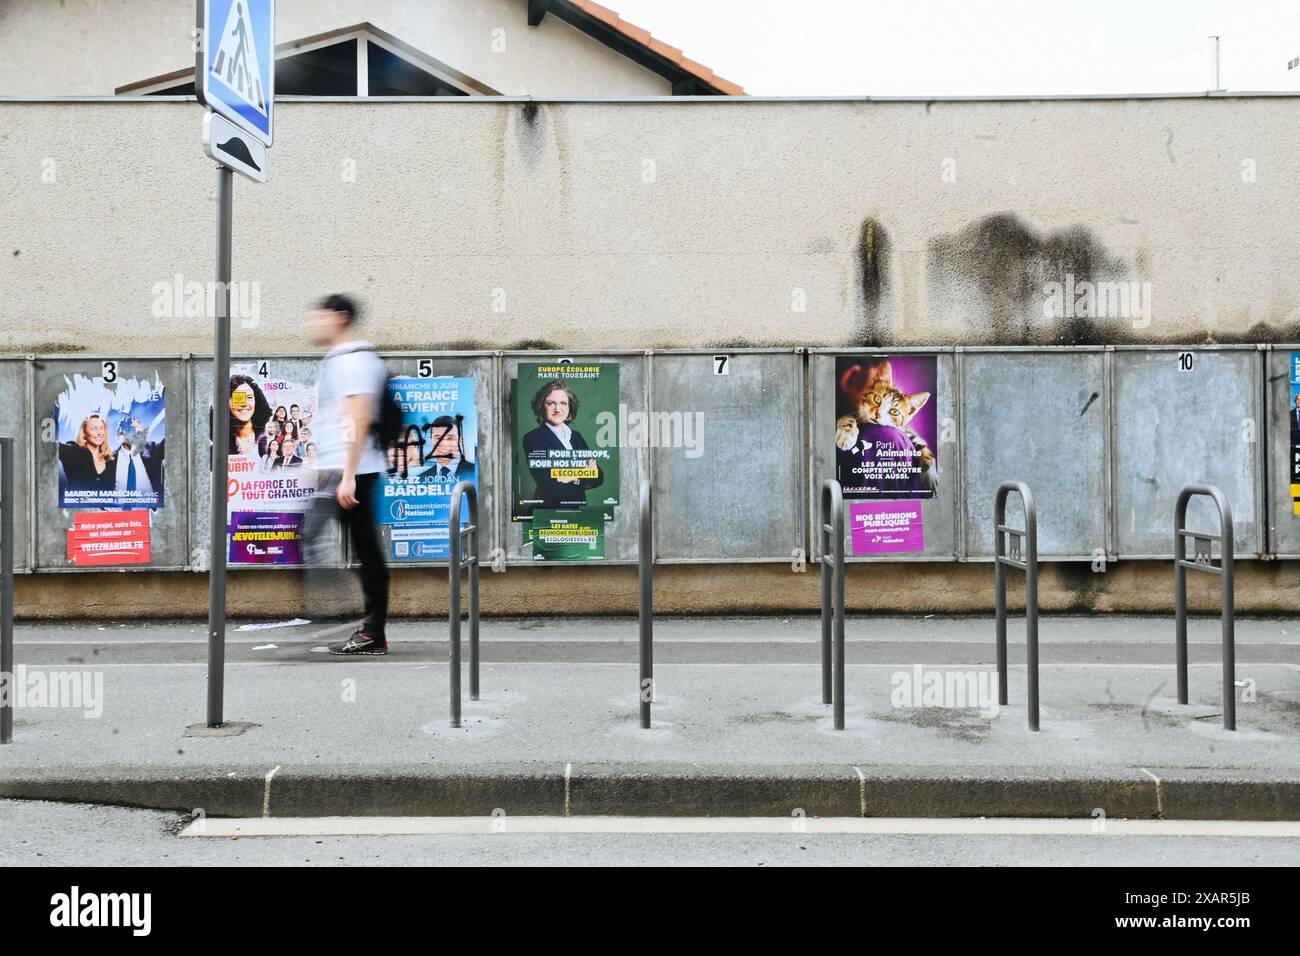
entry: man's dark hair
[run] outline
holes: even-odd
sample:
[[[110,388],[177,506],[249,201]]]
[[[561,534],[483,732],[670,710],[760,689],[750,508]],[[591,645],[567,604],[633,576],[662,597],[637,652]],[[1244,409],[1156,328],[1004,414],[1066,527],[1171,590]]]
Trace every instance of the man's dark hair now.
[[[464,461],[466,457],[464,445],[463,422],[464,415],[458,414],[454,416],[438,416],[431,424],[431,430],[437,432],[436,438],[431,435],[432,446],[435,450],[442,438],[454,427],[457,433],[458,456]]]
[[[319,309],[341,313],[346,315],[346,325],[350,326],[355,323],[359,316],[359,309],[356,302],[346,295],[336,293],[327,296],[320,301]]]

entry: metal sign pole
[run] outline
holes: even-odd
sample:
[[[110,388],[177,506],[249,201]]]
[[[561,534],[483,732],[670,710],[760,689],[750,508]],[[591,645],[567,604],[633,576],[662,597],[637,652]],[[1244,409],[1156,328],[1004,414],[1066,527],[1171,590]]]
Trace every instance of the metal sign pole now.
[[[224,675],[226,614],[227,484],[228,478],[227,439],[230,429],[229,391],[231,326],[229,289],[231,278],[233,173],[228,167],[217,165],[216,259],[216,280],[217,284],[213,370],[211,477],[210,579],[208,629],[209,644],[206,724],[215,729],[223,724]]]

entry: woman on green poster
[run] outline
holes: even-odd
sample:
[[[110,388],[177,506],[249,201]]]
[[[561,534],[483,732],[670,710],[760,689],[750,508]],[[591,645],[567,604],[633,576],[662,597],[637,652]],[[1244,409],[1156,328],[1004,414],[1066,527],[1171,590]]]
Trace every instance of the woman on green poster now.
[[[539,426],[524,435],[522,441],[530,473],[536,486],[534,508],[578,508],[587,506],[587,490],[601,486],[605,476],[595,457],[580,455],[591,448],[581,434],[569,425],[578,415],[578,398],[562,380],[553,379],[542,386],[533,398],[532,409]],[[587,474],[580,477],[567,473],[580,470]]]

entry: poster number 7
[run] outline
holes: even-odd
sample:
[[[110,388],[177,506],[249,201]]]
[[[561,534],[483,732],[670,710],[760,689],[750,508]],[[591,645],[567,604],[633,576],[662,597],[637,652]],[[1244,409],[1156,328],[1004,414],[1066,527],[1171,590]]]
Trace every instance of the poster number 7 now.
[[[715,355],[713,358],[713,370],[715,375],[729,375],[729,355]]]

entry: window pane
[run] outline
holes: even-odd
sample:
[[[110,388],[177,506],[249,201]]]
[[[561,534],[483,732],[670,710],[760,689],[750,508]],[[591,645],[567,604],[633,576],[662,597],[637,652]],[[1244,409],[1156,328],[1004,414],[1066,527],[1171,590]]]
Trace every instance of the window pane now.
[[[462,96],[467,94],[372,42],[368,51],[368,91],[371,96]]]

